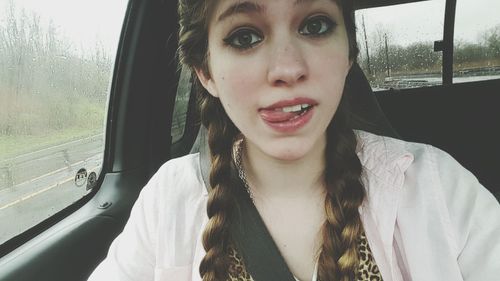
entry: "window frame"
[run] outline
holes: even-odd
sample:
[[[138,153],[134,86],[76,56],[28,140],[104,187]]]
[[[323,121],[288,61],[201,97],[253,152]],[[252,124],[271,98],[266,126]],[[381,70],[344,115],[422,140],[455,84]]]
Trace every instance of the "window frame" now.
[[[40,251],[37,255],[50,255],[54,250],[47,246],[57,243],[54,239],[61,236],[70,244],[80,237],[93,234],[91,225],[97,220],[111,231],[102,234],[102,241],[111,241],[126,221],[131,207],[143,186],[159,167],[170,158],[170,126],[178,78],[177,65],[174,59],[177,49],[177,22],[176,13],[177,3],[173,1],[129,0],[127,5],[121,30],[111,82],[107,107],[103,164],[95,188],[81,199],[20,234],[0,245],[0,280],[3,275],[13,273],[3,269],[12,267],[12,257],[30,257],[30,251]],[[89,246],[88,252],[98,252],[103,255],[102,249],[93,249]],[[119,178],[123,178],[126,184],[120,184]],[[14,266],[19,265],[21,261],[13,262]],[[114,218],[111,223],[107,218]]]
[[[28,243],[36,237],[53,227],[60,222],[69,217],[80,209],[93,199],[104,181],[105,174],[110,172],[112,159],[107,148],[110,142],[109,135],[111,127],[114,123],[110,117],[112,111],[113,105],[112,99],[116,90],[114,86],[116,84],[118,64],[121,57],[122,44],[120,43],[116,46],[116,54],[113,64],[110,82],[108,88],[108,99],[105,105],[106,110],[104,118],[105,122],[102,133],[104,136],[103,157],[101,167],[93,189],[76,201],[43,220],[33,225],[24,231],[10,238],[0,245],[0,259],[8,255],[17,249]],[[130,0],[125,7],[121,28],[119,34],[119,43],[124,34],[124,30],[125,24],[130,14]]]

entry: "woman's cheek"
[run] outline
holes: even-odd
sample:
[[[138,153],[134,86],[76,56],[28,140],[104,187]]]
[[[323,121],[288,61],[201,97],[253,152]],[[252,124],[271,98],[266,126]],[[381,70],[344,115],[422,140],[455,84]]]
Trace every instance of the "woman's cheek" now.
[[[258,70],[250,66],[246,67],[243,67],[232,69],[228,71],[224,81],[225,87],[228,93],[234,96],[238,96],[241,101],[245,103],[255,98],[256,91],[265,81],[261,78],[262,74],[262,70]]]

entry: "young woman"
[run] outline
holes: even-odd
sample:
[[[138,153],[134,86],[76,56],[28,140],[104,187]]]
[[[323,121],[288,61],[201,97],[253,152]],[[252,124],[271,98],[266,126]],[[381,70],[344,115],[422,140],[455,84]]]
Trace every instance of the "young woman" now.
[[[143,190],[124,230],[112,244],[108,255],[89,280],[254,280],[246,265],[260,262],[247,260],[232,226],[250,223],[239,218],[243,202],[236,197],[242,188],[258,213],[293,278],[297,280],[494,280],[500,275],[500,207],[495,198],[482,187],[473,176],[448,155],[430,146],[406,142],[353,130],[347,125],[348,111],[343,96],[345,79],[358,54],[352,3],[348,0],[179,0],[180,24],[179,52],[181,64],[189,67],[198,78],[196,84],[201,96],[202,122],[207,129],[212,162],[209,193],[203,183],[197,154],[171,160],[162,167]]]

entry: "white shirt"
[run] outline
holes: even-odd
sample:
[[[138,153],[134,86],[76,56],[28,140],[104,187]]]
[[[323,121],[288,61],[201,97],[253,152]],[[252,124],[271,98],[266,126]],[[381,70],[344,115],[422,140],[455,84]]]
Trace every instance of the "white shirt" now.
[[[428,145],[405,142],[359,131],[358,155],[364,168],[362,179],[368,196],[360,208],[361,219],[373,255],[384,281],[417,280],[428,281],[447,280],[486,281],[500,279],[500,205],[490,192],[479,184],[476,178],[445,152]],[[128,222],[123,231],[112,243],[107,257],[94,272],[89,280],[94,281],[103,280],[178,281],[201,280],[198,270],[200,262],[205,253],[201,241],[201,234],[208,219],[206,214],[207,192],[203,182],[199,164],[199,154],[192,154],[166,162],[143,189],[133,208]]]

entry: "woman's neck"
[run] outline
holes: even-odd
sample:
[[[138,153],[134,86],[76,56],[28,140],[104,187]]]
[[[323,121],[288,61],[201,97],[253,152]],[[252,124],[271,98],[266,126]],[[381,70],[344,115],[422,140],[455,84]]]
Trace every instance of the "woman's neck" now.
[[[247,179],[254,196],[258,197],[262,196],[268,199],[280,199],[304,197],[305,194],[309,197],[314,194],[318,194],[323,192],[323,175],[325,164],[324,153],[326,146],[326,138],[318,140],[318,143],[307,153],[301,158],[292,161],[277,159],[268,155],[251,143],[245,141],[245,146],[243,158],[243,165],[247,175]]]

